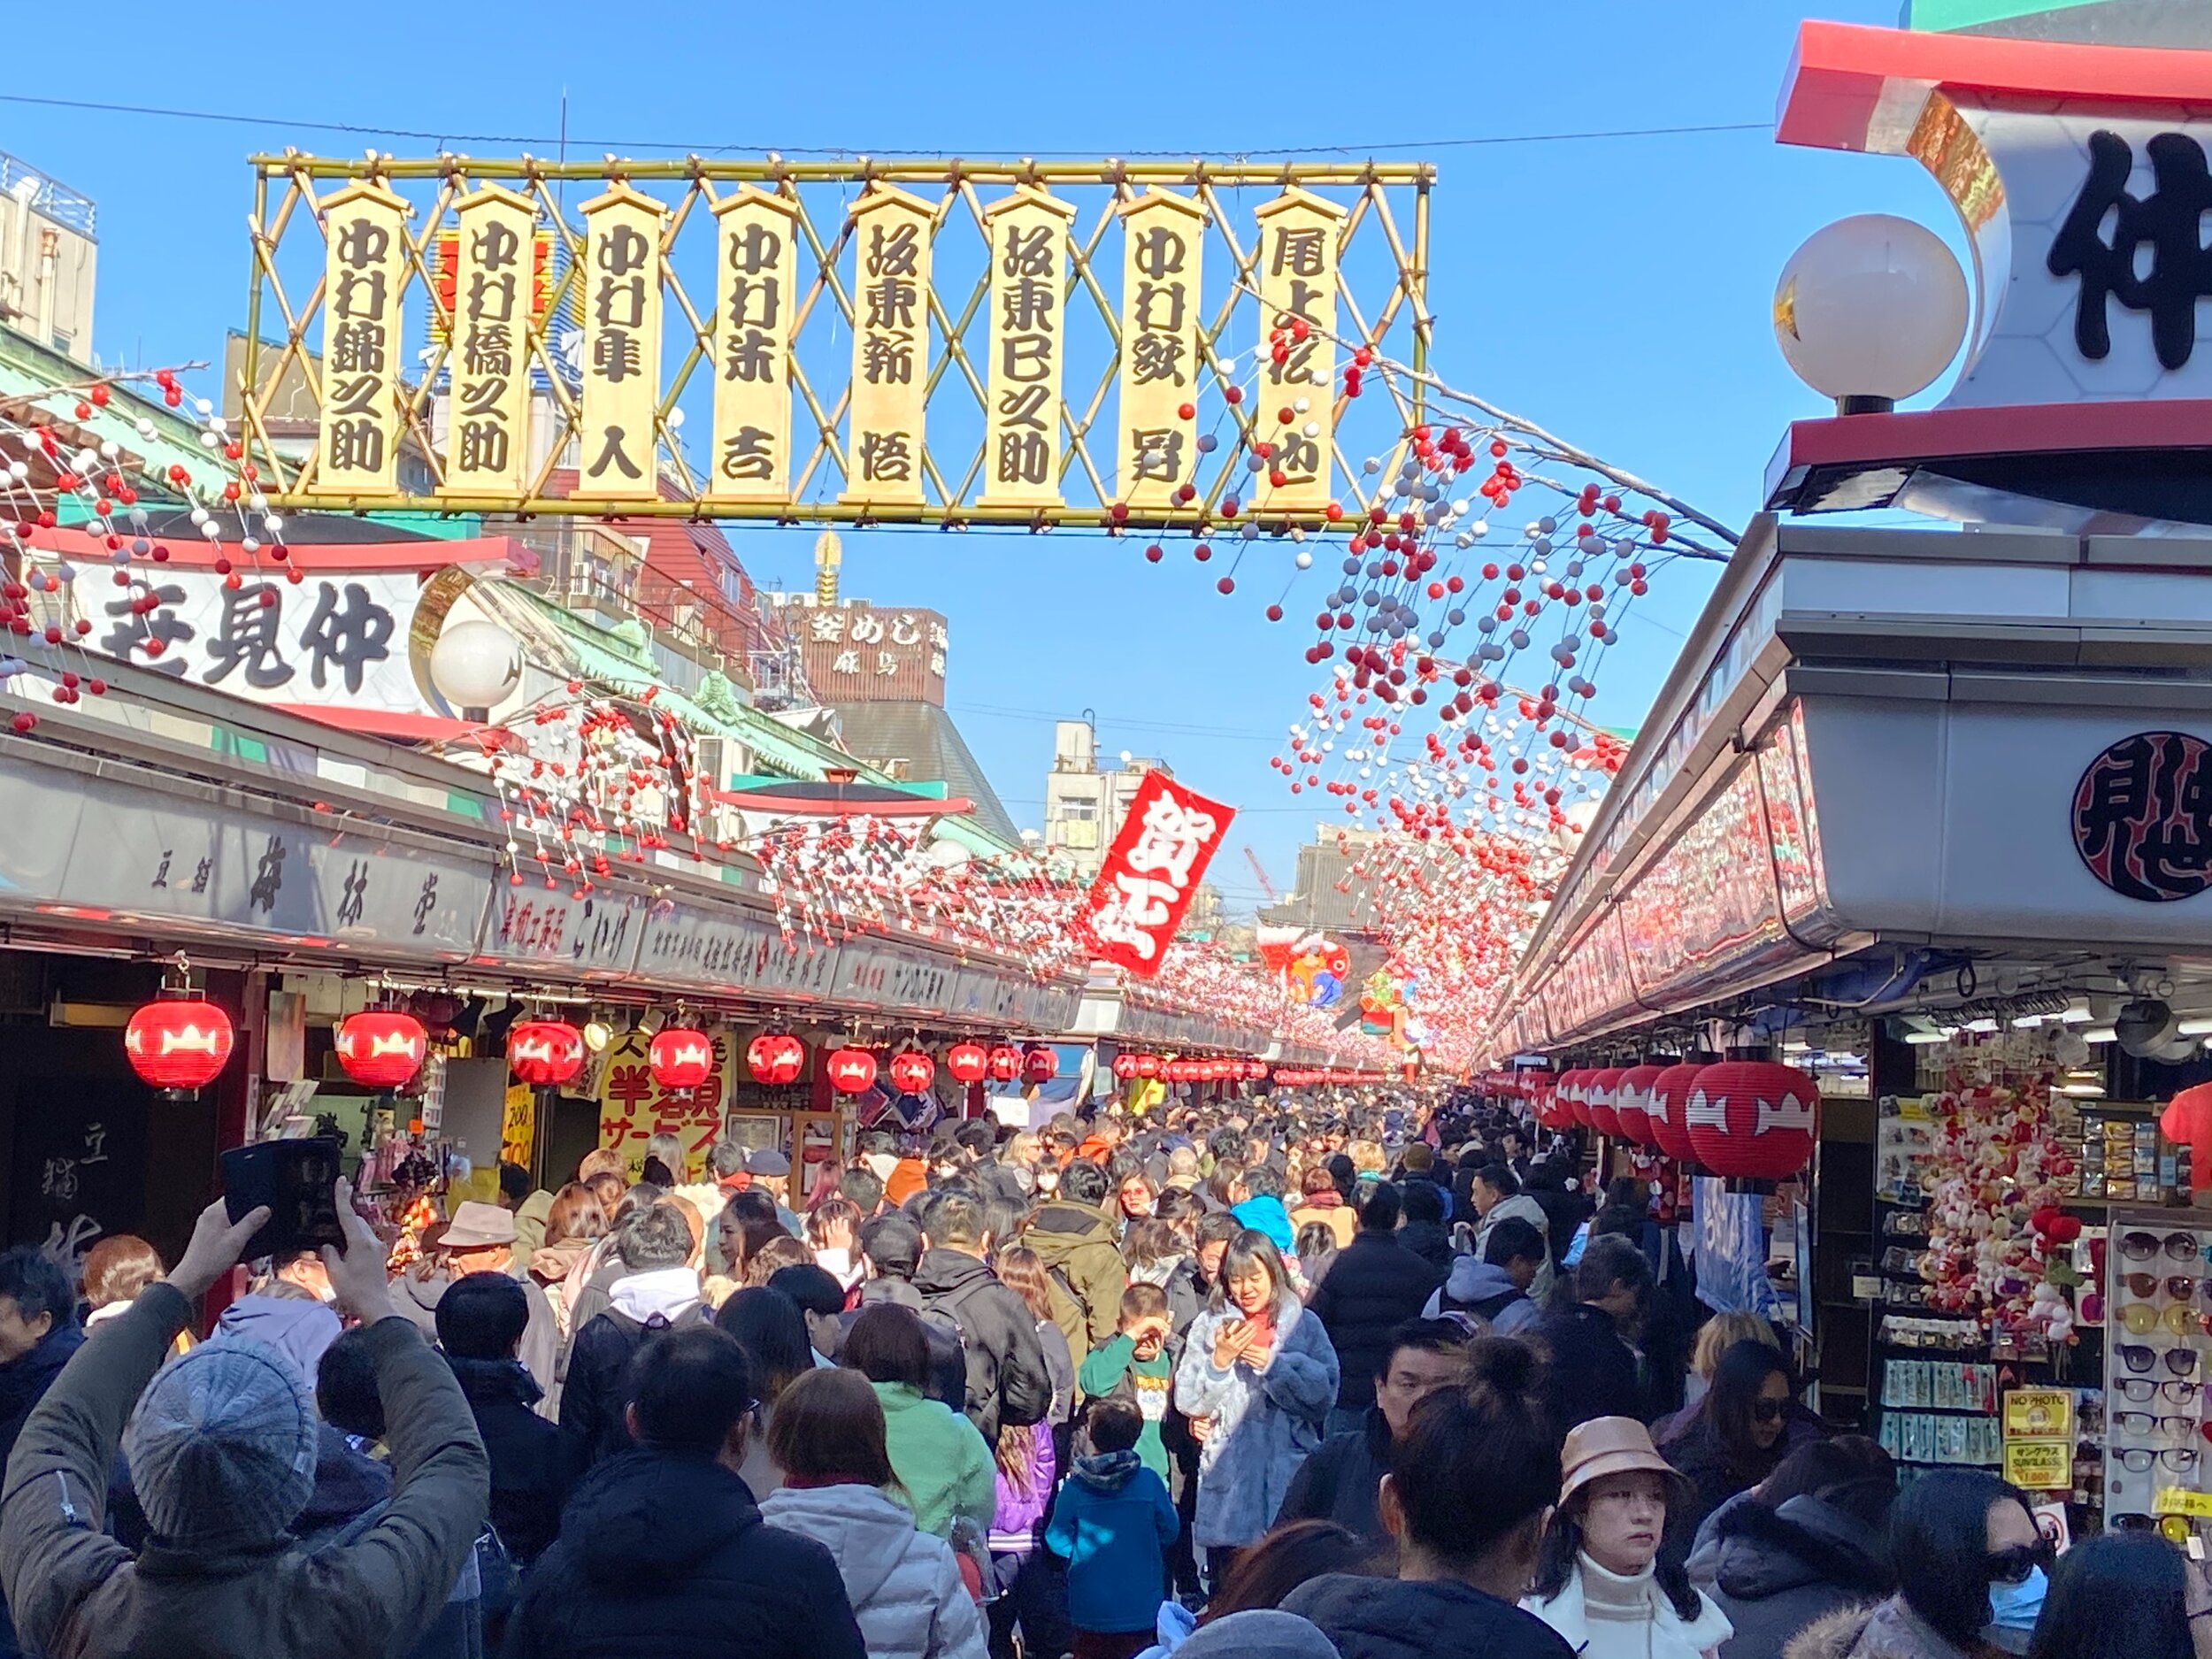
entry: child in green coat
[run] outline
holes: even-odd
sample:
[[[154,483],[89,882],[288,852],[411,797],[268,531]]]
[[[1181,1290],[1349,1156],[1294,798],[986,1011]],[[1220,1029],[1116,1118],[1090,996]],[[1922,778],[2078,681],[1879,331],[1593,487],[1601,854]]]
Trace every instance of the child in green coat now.
[[[1079,1386],[1090,1400],[1119,1398],[1136,1407],[1144,1425],[1135,1446],[1142,1464],[1166,1480],[1170,1479],[1170,1460],[1161,1434],[1172,1389],[1174,1361],[1168,1349],[1171,1321],[1164,1292],[1157,1285],[1130,1283],[1121,1297],[1117,1336],[1087,1356],[1079,1371]]]

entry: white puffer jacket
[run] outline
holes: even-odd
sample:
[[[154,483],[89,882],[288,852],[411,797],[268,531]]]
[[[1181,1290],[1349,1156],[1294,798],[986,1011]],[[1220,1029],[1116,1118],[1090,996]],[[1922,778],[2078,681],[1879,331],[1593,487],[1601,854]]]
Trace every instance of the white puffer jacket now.
[[[940,1538],[918,1532],[911,1514],[875,1488],[853,1484],[805,1489],[779,1488],[760,1505],[766,1523],[814,1540],[826,1547],[836,1560],[871,1659],[987,1659],[983,1619],[966,1588],[950,1547]]]

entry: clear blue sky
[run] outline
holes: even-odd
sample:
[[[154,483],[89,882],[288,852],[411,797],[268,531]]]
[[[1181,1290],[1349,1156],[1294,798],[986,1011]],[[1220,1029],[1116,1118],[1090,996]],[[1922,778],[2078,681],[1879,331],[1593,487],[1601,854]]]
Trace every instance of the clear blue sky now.
[[[435,151],[432,141],[306,130],[308,119],[461,134],[553,134],[565,85],[570,131],[595,154],[608,142],[999,156],[1172,150],[1217,157],[1329,145],[1437,162],[1432,286],[1440,373],[1739,524],[1755,509],[1763,471],[1786,420],[1822,412],[1779,359],[1767,319],[1775,273],[1806,234],[1851,211],[1899,211],[1956,239],[1947,204],[1912,163],[1781,149],[1763,131],[1473,147],[1449,140],[1770,121],[1801,11],[1770,0],[1571,0],[1548,8],[1310,7],[1311,50],[1289,50],[1288,13],[1243,7],[1142,9],[1004,4],[583,7],[554,0],[518,20],[502,8],[442,8],[432,22],[301,7],[245,42],[198,12],[127,5],[129,76],[17,81],[12,90],[265,116],[249,127],[0,104],[0,145],[96,199],[102,242],[95,344],[104,360],[219,360],[223,330],[243,325],[251,150]],[[845,537],[848,593],[943,609],[952,619],[949,703],[1018,821],[1037,821],[1054,718],[1096,710],[1102,749],[1162,755],[1193,785],[1247,810],[1215,875],[1235,904],[1256,894],[1238,848],[1248,840],[1285,887],[1315,818],[1266,766],[1316,680],[1297,628],[1265,625],[1249,595],[1225,601],[1187,557],[1148,566],[1136,543],[1083,538],[864,533]],[[1632,617],[1600,682],[1599,718],[1636,724],[1705,597],[1707,573],[1680,564]],[[811,535],[735,529],[737,549],[759,580],[807,581]],[[1833,0],[1818,15],[1888,26],[1896,0]],[[494,155],[522,147],[454,142],[452,148]]]

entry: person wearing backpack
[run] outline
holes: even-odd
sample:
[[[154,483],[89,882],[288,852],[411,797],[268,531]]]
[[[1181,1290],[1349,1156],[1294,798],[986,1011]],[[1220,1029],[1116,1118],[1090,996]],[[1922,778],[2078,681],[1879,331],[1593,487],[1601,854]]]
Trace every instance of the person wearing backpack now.
[[[1061,1179],[1057,1199],[1039,1207],[1024,1238],[1044,1263],[1053,1279],[1056,1319],[1079,1366],[1091,1349],[1105,1346],[1117,1333],[1121,1294],[1127,1285],[1127,1270],[1117,1245],[1118,1227],[1103,1209],[1111,1186],[1107,1171],[1093,1162],[1079,1159],[1070,1164]]]
[[[923,1253],[911,1282],[921,1297],[923,1323],[949,1328],[963,1350],[965,1376],[964,1411],[988,1445],[996,1446],[1001,1428],[1034,1425],[1050,1415],[1055,1392],[1030,1311],[1018,1295],[1000,1281],[984,1258],[987,1239],[981,1204],[969,1192],[954,1186],[932,1194],[922,1209]]]
[[[1390,1470],[1393,1448],[1408,1434],[1415,1408],[1430,1394],[1463,1379],[1471,1335],[1467,1324],[1455,1318],[1417,1318],[1402,1323],[1391,1334],[1384,1365],[1374,1379],[1374,1403],[1361,1428],[1331,1436],[1301,1465],[1275,1517],[1275,1525],[1312,1518],[1333,1521],[1382,1548],[1391,1542],[1378,1509],[1379,1481]]]
[[[1455,1257],[1449,1276],[1421,1311],[1424,1317],[1435,1318],[1458,1312],[1479,1322],[1484,1329],[1497,1335],[1524,1335],[1542,1316],[1532,1290],[1549,1254],[1545,1238],[1532,1225],[1518,1217],[1508,1217],[1488,1229],[1479,1255]]]
[[[560,1425],[569,1438],[577,1469],[586,1469],[630,1445],[623,1379],[631,1361],[650,1333],[709,1323],[697,1271],[691,1264],[693,1241],[690,1228],[675,1205],[657,1202],[631,1215],[617,1236],[616,1253],[624,1271],[611,1286],[610,1306],[575,1333],[560,1408]]]

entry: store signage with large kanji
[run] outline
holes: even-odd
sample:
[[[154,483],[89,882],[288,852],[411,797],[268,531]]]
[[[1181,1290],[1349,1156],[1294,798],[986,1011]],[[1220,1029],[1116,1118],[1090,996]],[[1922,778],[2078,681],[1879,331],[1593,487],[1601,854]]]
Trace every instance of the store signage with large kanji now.
[[[1155,975],[1235,811],[1185,788],[1159,771],[1152,771],[1140,786],[1087,900],[1083,921],[1096,955],[1143,979]]]
[[[674,1171],[681,1180],[707,1179],[707,1156],[722,1133],[732,1075],[730,1038],[726,1029],[710,1033],[711,1066],[703,1080],[690,1087],[663,1084],[654,1076],[650,1038],[635,1030],[614,1038],[603,1059],[598,1146],[623,1154],[629,1179],[640,1179],[648,1140],[657,1133],[676,1133],[684,1142],[684,1169]]]
[[[2141,732],[2111,744],[2087,766],[2076,787],[2071,812],[2072,838],[2084,864],[2098,880],[2122,896],[2148,902],[2169,902],[2191,897],[2212,886],[2212,765],[2208,765],[2208,743],[2193,735],[2174,731]]]

